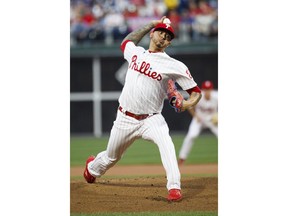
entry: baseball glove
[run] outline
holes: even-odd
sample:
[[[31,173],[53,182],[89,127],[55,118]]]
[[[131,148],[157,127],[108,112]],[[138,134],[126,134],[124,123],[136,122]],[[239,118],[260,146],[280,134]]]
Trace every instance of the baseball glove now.
[[[211,121],[214,125],[218,125],[218,113],[214,113],[211,119]]]
[[[182,94],[178,91],[177,92],[177,88],[173,80],[171,79],[168,80],[168,85],[167,94],[170,106],[173,108],[174,108],[175,112],[182,112],[182,107],[184,98],[183,98]]]

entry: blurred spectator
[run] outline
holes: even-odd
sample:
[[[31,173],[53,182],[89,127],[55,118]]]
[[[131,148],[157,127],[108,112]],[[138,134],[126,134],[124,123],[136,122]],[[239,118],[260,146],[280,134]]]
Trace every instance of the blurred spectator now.
[[[122,40],[128,33],[153,19],[158,19],[164,15],[170,19],[176,32],[176,40],[183,42],[188,42],[192,40],[201,40],[213,37],[217,38],[218,34],[218,16],[217,12],[218,4],[218,0],[70,0],[70,24],[71,46],[81,44],[105,43],[110,44],[118,40]],[[145,42],[145,37],[143,41]]]
[[[168,10],[172,10],[177,8],[179,4],[179,0],[164,0],[165,3],[168,9]]]
[[[76,43],[80,43],[86,40],[88,35],[88,31],[89,31],[94,20],[89,13],[89,9],[84,2],[78,1],[70,8],[71,13],[70,18],[70,31],[71,35],[75,41]]]
[[[199,9],[198,5],[195,0],[190,0],[189,3],[189,13],[191,17],[193,17],[194,20],[195,16],[200,14],[201,12],[200,7]]]
[[[181,20],[180,14],[178,13],[176,9],[172,9],[171,11],[170,9],[166,15],[168,19],[169,18],[171,22],[171,26],[172,26],[175,32],[175,37],[177,38],[179,35],[179,24]]]
[[[138,13],[137,7],[134,5],[130,5],[126,8],[125,9],[123,13],[124,18],[127,19],[131,18],[132,17],[137,17],[139,16]]]
[[[162,17],[163,15],[167,11],[167,7],[163,0],[146,0],[146,4],[147,10],[154,12],[149,16]]]
[[[96,3],[92,8],[92,12],[94,16],[98,19],[100,19],[104,16],[104,12],[103,8],[101,4]]]
[[[128,28],[125,22],[125,20],[123,14],[119,13],[118,14],[115,10],[111,10],[104,18],[103,20],[103,24],[106,37],[106,43],[108,44],[112,44],[114,40],[123,40],[128,33]]]
[[[189,2],[192,0],[179,0],[179,5],[178,3],[177,10],[180,15],[183,11],[188,9],[189,7]]]
[[[91,26],[89,27],[93,26],[94,23],[96,19],[93,14],[91,9],[89,8],[85,8],[82,18],[82,23],[83,21],[84,25]]]
[[[195,20],[192,25],[193,31],[194,29],[193,37],[195,40],[202,39],[206,39],[211,35],[212,31],[212,25],[214,22],[216,18],[213,8],[209,6],[209,4],[205,1],[207,0],[201,0],[199,3],[198,8],[199,6],[199,10],[196,10],[195,15]]]
[[[145,0],[131,0],[130,3],[136,6],[144,6],[145,4]]]
[[[219,15],[215,14],[215,18],[212,23],[211,25],[210,32],[211,30],[210,35],[212,37],[217,37],[218,35],[218,16]]]
[[[178,36],[179,40],[180,40],[184,42],[189,42],[191,37],[193,36],[193,34],[192,25],[194,21],[194,17],[192,15],[191,17],[188,9],[184,9],[186,10],[182,10],[181,14],[181,18],[179,26],[179,31]]]

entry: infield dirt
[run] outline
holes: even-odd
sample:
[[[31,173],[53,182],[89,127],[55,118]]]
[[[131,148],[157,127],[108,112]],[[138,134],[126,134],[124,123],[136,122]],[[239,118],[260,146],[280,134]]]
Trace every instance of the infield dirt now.
[[[173,203],[167,201],[166,178],[164,174],[164,170],[162,166],[119,166],[111,168],[105,175],[105,178],[97,178],[95,183],[89,184],[82,178],[71,179],[70,186],[70,213],[77,213],[113,212],[151,212],[155,211],[159,212],[166,211],[211,211],[218,212],[218,187],[217,164],[210,165],[187,165],[180,167],[182,176],[181,183],[183,199],[179,202]],[[83,167],[75,167],[71,169],[71,177],[78,176],[82,176],[83,172]],[[205,174],[216,175],[212,177],[203,177],[191,176],[188,174]],[[120,175],[128,175],[132,176],[138,173],[137,177],[114,177]],[[148,171],[144,172],[145,168]],[[146,175],[153,175],[149,177]],[[158,176],[152,176],[156,174]],[[187,174],[187,176],[182,174]]]

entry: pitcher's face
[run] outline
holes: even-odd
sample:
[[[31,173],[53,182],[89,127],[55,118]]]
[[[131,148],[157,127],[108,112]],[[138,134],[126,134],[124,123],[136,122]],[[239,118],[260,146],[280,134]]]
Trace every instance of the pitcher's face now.
[[[158,49],[164,49],[170,45],[171,43],[171,39],[172,41],[171,35],[165,31],[159,30],[155,30],[157,31],[151,32],[150,36],[151,40],[155,45]]]

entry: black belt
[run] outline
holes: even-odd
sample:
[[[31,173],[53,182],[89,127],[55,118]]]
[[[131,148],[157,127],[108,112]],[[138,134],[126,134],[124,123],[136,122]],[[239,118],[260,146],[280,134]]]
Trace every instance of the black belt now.
[[[148,117],[153,115],[157,113],[149,114],[139,114],[139,115],[132,113],[128,111],[124,111],[124,109],[120,106],[119,105],[119,110],[126,115],[134,118],[138,120],[142,120],[147,118]]]

